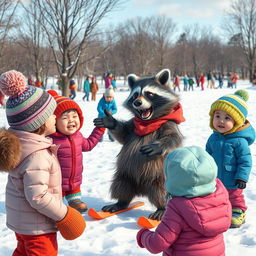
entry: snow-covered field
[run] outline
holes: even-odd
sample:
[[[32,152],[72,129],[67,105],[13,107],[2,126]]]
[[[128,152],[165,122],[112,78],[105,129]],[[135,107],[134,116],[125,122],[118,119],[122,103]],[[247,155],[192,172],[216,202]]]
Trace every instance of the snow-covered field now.
[[[136,234],[139,228],[136,224],[138,217],[142,215],[146,216],[151,212],[155,210],[146,198],[136,198],[145,202],[145,205],[135,210],[120,214],[104,220],[99,221],[91,219],[87,214],[84,215],[87,225],[85,232],[81,237],[73,241],[66,241],[58,234],[59,251],[59,255],[64,256],[94,256],[98,255],[111,256],[134,256],[151,255],[146,250],[138,247],[136,241]],[[113,202],[109,195],[109,188],[114,169],[116,157],[120,149],[120,145],[116,142],[110,142],[105,134],[103,142],[98,144],[91,152],[84,153],[84,171],[82,189],[83,199],[89,206],[98,209],[107,204]],[[204,148],[207,140],[212,131],[209,129],[209,109],[212,102],[224,94],[233,93],[236,89],[227,89],[225,83],[224,89],[208,89],[201,91],[196,87],[195,91],[185,92],[181,92],[181,101],[186,121],[179,126],[185,137],[184,145],[197,145]],[[246,223],[239,229],[230,229],[225,233],[226,251],[227,256],[256,256],[256,209],[256,144],[254,143],[251,147],[253,159],[253,167],[249,182],[245,191],[246,200],[248,207]],[[4,202],[7,177],[7,173],[0,173],[0,256],[10,256],[15,248],[16,244],[14,233],[10,230],[6,228],[5,223],[6,216]],[[76,99],[83,111],[85,119],[83,127],[81,131],[87,137],[94,127],[93,120],[97,115],[97,103],[102,95],[102,89],[97,96],[97,102],[82,102],[83,93],[79,93]],[[238,85],[238,89],[246,89],[249,93],[250,97],[248,101],[249,111],[248,119],[256,129],[256,90],[250,85],[248,81],[239,81]],[[122,91],[120,88],[116,93],[116,99],[118,106],[118,112],[115,117],[126,120],[131,117],[127,110],[123,108],[122,104],[130,92],[122,84]],[[0,126],[8,126],[6,121],[4,109],[0,108]]]

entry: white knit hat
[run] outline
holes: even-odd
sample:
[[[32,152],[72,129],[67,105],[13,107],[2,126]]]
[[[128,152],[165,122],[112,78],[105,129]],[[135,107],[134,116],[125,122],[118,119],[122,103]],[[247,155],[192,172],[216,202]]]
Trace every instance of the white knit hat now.
[[[104,96],[107,97],[113,97],[114,99],[114,91],[112,86],[109,86],[105,91]]]

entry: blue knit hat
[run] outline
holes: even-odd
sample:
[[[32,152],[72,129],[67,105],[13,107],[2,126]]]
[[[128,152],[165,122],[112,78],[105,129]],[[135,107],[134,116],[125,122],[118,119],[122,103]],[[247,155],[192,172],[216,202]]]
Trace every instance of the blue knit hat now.
[[[196,146],[191,146],[187,147],[179,148],[169,153],[166,158],[164,162],[164,171],[166,179],[165,184],[165,188],[167,192],[169,192],[172,197],[176,196],[180,196],[190,198],[201,196],[205,196],[212,193],[216,190],[216,186],[217,168],[216,164],[214,160],[205,150],[200,147]]]
[[[228,115],[232,117],[235,122],[235,124],[233,128],[225,134],[229,134],[234,132],[238,129],[245,123],[248,112],[248,107],[246,103],[247,99],[248,100],[249,96],[248,92],[244,90],[239,90],[232,94],[223,96],[214,102],[211,106],[210,113],[209,111],[210,119],[210,127],[214,130],[215,130],[213,126],[213,120],[214,112],[217,110],[225,111]]]

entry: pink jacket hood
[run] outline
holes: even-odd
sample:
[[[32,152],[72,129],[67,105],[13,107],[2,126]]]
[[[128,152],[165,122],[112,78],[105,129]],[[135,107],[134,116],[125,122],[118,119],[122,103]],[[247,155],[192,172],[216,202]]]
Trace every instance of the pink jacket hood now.
[[[37,151],[45,149],[50,148],[52,152],[56,153],[58,148],[58,146],[52,144],[52,139],[41,136],[37,134],[25,132],[23,131],[11,129],[8,130],[10,131],[17,135],[17,137],[19,137],[21,145],[22,145],[22,149],[20,162],[21,162],[27,157],[33,153]]]
[[[189,200],[183,197],[179,197],[177,201],[174,199],[173,203],[178,207],[179,213],[184,219],[190,227],[205,236],[211,236],[209,237],[215,236],[224,232],[227,230],[229,224],[227,221],[227,225],[223,225],[223,218],[228,220],[228,213],[224,214],[224,211],[221,211],[221,206],[220,199],[225,190],[224,186],[217,179],[217,190],[213,193],[207,196],[203,197],[199,197],[193,198]],[[209,209],[215,208],[219,211],[211,211],[211,215]]]

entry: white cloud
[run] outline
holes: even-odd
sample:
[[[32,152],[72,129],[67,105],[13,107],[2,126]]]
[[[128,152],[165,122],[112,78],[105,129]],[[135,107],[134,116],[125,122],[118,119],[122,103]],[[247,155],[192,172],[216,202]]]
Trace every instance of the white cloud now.
[[[155,13],[159,14],[164,15],[171,18],[179,18],[186,17],[184,18],[211,19],[217,15],[221,15],[230,5],[232,0],[216,0],[212,1],[202,0],[133,0],[133,4],[135,8],[141,8],[142,13],[144,8],[155,8]]]

